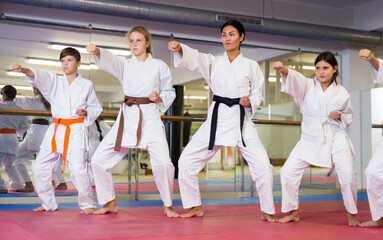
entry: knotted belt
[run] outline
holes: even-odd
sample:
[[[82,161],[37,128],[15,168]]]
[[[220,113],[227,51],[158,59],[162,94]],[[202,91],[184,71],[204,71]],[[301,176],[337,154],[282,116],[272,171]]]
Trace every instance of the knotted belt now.
[[[214,107],[213,112],[211,123],[211,127],[209,145],[208,150],[212,150],[214,146],[215,141],[217,124],[218,112],[218,108],[220,104],[221,103],[222,103],[230,107],[238,104],[240,107],[240,123],[241,137],[243,145],[246,147],[245,143],[243,139],[243,135],[242,133],[245,114],[245,110],[243,106],[239,104],[240,98],[235,98],[231,99],[231,98],[222,97],[215,95],[214,96],[212,100],[216,102]]]
[[[12,129],[5,128],[1,128],[0,130],[0,134],[15,134],[16,132],[16,130]]]
[[[47,119],[43,119],[39,118],[41,119],[33,119],[29,122],[32,124],[43,125],[49,125],[49,121]]]
[[[136,147],[137,147],[139,143],[141,138],[142,118],[142,112],[140,106],[140,104],[146,104],[153,103],[149,98],[141,97],[135,97],[125,96],[124,99],[121,104],[121,115],[118,130],[116,141],[114,149],[116,151],[120,151],[123,134],[124,126],[123,103],[124,105],[124,103],[129,107],[130,107],[136,104],[139,110],[139,121],[137,129],[137,138]]]
[[[70,126],[69,125],[73,124],[82,123],[84,122],[83,118],[70,119],[54,118],[53,119],[53,123],[55,123],[54,136],[53,134],[51,146],[52,146],[52,153],[56,151],[57,149],[56,141],[55,138],[58,125],[59,124],[66,126],[65,136],[64,139],[63,158],[63,167],[61,173],[62,171],[62,174],[65,167],[67,158],[67,153],[69,142],[69,138],[71,130]]]

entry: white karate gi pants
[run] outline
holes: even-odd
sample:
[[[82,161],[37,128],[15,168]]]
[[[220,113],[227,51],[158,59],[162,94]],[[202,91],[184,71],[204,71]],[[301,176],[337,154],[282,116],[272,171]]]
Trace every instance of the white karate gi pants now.
[[[182,153],[179,162],[179,183],[182,202],[185,209],[197,206],[201,206],[201,199],[198,181],[198,173],[203,169],[206,164],[216,153],[222,146],[215,145],[212,150],[208,150],[208,144],[198,140],[199,139],[192,138],[192,139],[185,148]],[[264,147],[258,136],[245,140],[246,147],[244,147],[241,140],[237,144],[237,146],[248,163],[252,179],[256,182],[256,187],[259,195],[261,211],[270,214],[274,214],[275,210],[273,196],[273,167],[270,163],[268,156]]]
[[[43,206],[46,211],[55,211],[58,207],[54,194],[55,194],[55,190],[52,184],[52,172],[57,171],[57,167],[61,169],[60,160],[61,153],[56,152],[52,153],[41,149],[38,155],[33,168],[33,172],[35,183],[35,187]],[[95,208],[96,206],[93,200],[93,195],[89,175],[87,171],[87,166],[84,149],[71,149],[67,156],[67,165],[70,171],[70,177],[75,186],[78,191],[78,202],[80,209]]]
[[[340,185],[345,207],[350,214],[357,214],[357,172],[354,170],[353,165],[352,156],[349,143],[345,136],[342,134],[336,134],[333,141],[332,156],[332,160],[334,164]],[[305,169],[311,165],[307,162],[290,156],[281,169],[280,173],[281,177],[282,195],[282,212],[286,213],[298,209],[299,205],[298,190]],[[341,147],[334,147],[339,146]]]
[[[112,168],[120,163],[123,158],[128,152],[130,148],[121,148],[119,152],[114,151],[115,142],[107,136],[100,144],[93,156],[91,160],[91,166],[95,183],[97,196],[99,204],[103,205],[115,199],[115,194],[111,172]],[[174,174],[174,168],[169,155],[169,149],[166,141],[155,141],[157,142],[148,143],[147,150],[150,156],[150,161],[156,185],[159,191],[162,200],[167,208],[172,205]]]
[[[379,148],[373,156],[368,165],[365,171],[365,173],[367,180],[367,191],[370,209],[373,221],[376,221],[383,217],[383,139]]]
[[[63,162],[63,158],[61,156],[59,164],[60,167],[57,168],[57,170],[53,172],[53,179],[55,182],[55,184],[66,183],[63,173],[61,172],[62,168],[61,167]]]
[[[24,186],[21,181],[16,170],[14,165],[15,161],[15,156],[14,154],[2,153],[0,151],[0,165],[2,165],[6,174],[8,178],[8,182],[11,188],[11,190],[17,190],[24,189]],[[0,174],[0,190],[7,190],[5,183],[3,179]]]
[[[20,144],[16,155],[15,166],[21,180],[22,181],[25,183],[27,182],[31,182],[31,180],[27,169],[25,165],[27,161],[28,161],[38,152],[34,151],[31,151],[27,149],[27,142],[25,141]]]

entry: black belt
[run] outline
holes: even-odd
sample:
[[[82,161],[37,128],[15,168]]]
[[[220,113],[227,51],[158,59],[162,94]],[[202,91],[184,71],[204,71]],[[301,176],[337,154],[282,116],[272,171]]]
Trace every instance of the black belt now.
[[[208,150],[212,150],[214,146],[217,124],[218,112],[218,108],[220,103],[223,103],[230,107],[238,104],[240,107],[240,123],[241,137],[243,145],[246,147],[245,143],[243,139],[243,136],[242,132],[245,114],[245,110],[243,106],[239,104],[240,98],[235,98],[231,99],[231,98],[222,97],[215,95],[214,96],[212,100],[216,102],[214,107],[213,112],[211,123],[211,127],[209,145]]]
[[[49,121],[46,119],[41,119],[37,118],[39,119],[33,119],[29,122],[32,124],[43,125],[49,125]]]

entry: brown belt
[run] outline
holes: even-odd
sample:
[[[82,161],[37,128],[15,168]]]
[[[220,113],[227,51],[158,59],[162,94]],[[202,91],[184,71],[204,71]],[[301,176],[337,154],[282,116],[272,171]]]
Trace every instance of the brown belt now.
[[[46,119],[33,119],[29,122],[32,124],[43,125],[49,125],[49,121]]]
[[[139,143],[141,138],[142,118],[142,114],[141,109],[139,105],[142,104],[146,104],[153,103],[149,98],[139,97],[135,97],[125,96],[124,99],[121,104],[121,115],[118,130],[116,141],[114,149],[116,151],[120,151],[123,134],[124,126],[123,103],[130,107],[136,104],[139,110],[139,121],[137,129],[137,138],[136,147],[137,147]]]

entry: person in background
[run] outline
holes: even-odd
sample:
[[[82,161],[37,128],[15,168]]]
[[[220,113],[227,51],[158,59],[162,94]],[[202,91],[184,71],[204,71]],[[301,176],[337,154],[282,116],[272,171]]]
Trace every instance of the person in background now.
[[[18,139],[17,135],[23,135],[28,128],[29,124],[26,116],[8,115],[0,115],[0,165],[2,165],[8,178],[8,181],[12,191],[20,192],[24,192],[24,186],[22,182],[19,177],[15,167],[15,161],[17,150],[19,146]],[[5,85],[1,90],[1,98],[0,109],[21,109],[13,100],[16,98],[17,91],[14,87],[10,85]],[[3,179],[0,174],[0,193],[4,194],[8,193],[5,183]]]

